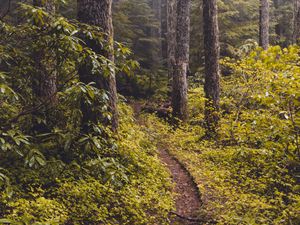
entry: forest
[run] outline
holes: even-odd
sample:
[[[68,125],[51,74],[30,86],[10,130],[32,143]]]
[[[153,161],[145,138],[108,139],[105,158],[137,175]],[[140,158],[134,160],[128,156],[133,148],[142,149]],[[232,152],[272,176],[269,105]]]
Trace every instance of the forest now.
[[[7,225],[270,225],[300,225],[300,0],[0,0],[0,224]]]

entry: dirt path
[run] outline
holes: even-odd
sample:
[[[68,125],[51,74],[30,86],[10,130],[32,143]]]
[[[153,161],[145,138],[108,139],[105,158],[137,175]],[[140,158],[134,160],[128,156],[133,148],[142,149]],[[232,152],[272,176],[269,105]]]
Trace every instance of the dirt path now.
[[[197,218],[197,214],[201,207],[201,201],[199,192],[196,186],[187,170],[175,159],[164,149],[160,149],[159,157],[169,170],[175,184],[175,188],[174,192],[178,195],[175,200],[176,202],[176,214],[178,215],[173,214],[171,221],[171,225],[199,225],[202,223],[198,221],[193,221],[192,222],[193,218]],[[134,103],[132,106],[134,110],[136,118],[139,122],[139,116],[141,109],[141,105],[138,103]]]
[[[198,216],[197,213],[200,209],[201,205],[200,202],[201,202],[198,190],[189,173],[182,166],[179,162],[169,155],[169,153],[165,150],[160,150],[160,157],[161,161],[165,164],[170,171],[172,175],[173,180],[176,186],[174,191],[177,195],[176,202],[176,213],[186,218],[182,219],[177,216],[173,217],[171,224],[176,225],[197,225],[202,224],[199,222],[187,220],[187,218],[195,218]]]

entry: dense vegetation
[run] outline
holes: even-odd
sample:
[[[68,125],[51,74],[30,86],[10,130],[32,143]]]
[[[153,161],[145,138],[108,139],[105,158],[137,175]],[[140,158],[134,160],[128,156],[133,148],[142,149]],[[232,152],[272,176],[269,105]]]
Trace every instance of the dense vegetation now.
[[[264,49],[258,45],[260,13],[258,0],[218,0],[217,20],[203,16],[203,9],[216,10],[209,3],[215,2],[191,0],[191,10],[178,10],[170,13],[169,2],[184,4],[182,0],[125,0],[113,1],[112,14],[115,37],[101,26],[77,20],[77,9],[84,0],[74,1],[13,1],[0,1],[0,224],[169,224],[176,208],[176,195],[170,172],[159,158],[159,149],[165,149],[185,167],[194,179],[201,195],[202,207],[195,213],[202,224],[280,224],[295,225],[300,224],[300,49],[297,39],[297,11],[300,16],[300,4],[297,0],[279,1],[269,1],[270,31],[270,47]],[[174,77],[181,76],[190,83],[185,95],[188,105],[183,122],[174,111]],[[207,68],[209,59],[213,61],[209,66],[214,66],[215,76],[220,79],[217,99],[211,99],[207,93],[208,77],[213,75]],[[170,67],[170,14],[174,13],[177,39],[173,51],[176,63]],[[118,97],[117,110],[111,110],[112,93],[106,86],[116,74]],[[190,20],[190,37],[180,29],[189,29],[180,22]],[[207,59],[209,50],[216,53],[214,58]],[[208,39],[213,42],[215,49],[208,49]],[[118,121],[114,121],[113,115],[118,110]],[[208,118],[216,118],[211,124]],[[215,31],[208,34],[204,29]],[[207,21],[214,23],[213,29]],[[212,130],[214,135],[206,135]],[[109,12],[107,21],[112,18]],[[210,100],[216,101],[211,106]]]
[[[222,81],[223,93],[221,98],[222,118],[219,132],[220,136],[218,142],[213,142],[201,139],[205,132],[202,125],[204,108],[203,88],[198,88],[190,90],[190,120],[188,124],[183,124],[175,131],[170,125],[152,116],[146,116],[147,125],[152,134],[169,149],[170,153],[179,158],[194,176],[201,191],[204,205],[201,215],[217,219],[219,224],[299,224],[299,126],[300,122],[299,107],[299,52],[299,48],[294,46],[287,49],[282,49],[277,46],[265,51],[259,49],[252,52],[245,58],[237,62],[227,59],[222,63],[231,68],[234,73],[229,77],[224,77]]]

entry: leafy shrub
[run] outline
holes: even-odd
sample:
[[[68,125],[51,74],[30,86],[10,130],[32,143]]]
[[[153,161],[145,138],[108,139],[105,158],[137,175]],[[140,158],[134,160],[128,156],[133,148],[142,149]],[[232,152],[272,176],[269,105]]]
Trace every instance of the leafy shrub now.
[[[99,28],[68,20],[58,15],[47,13],[41,8],[36,8],[30,5],[21,4],[21,9],[25,20],[19,25],[0,23],[0,165],[0,217],[4,218],[0,223],[19,224],[153,224],[167,224],[167,216],[173,206],[169,176],[157,158],[155,147],[135,122],[132,111],[124,104],[120,102],[120,125],[119,134],[113,134],[109,125],[110,115],[108,111],[108,95],[104,90],[100,89],[93,83],[82,83],[77,71],[84,63],[94,76],[104,77],[109,76],[111,70],[128,72],[137,63],[127,58],[131,51],[119,43],[115,43],[116,63],[113,63],[102,55],[89,48],[82,39],[89,39],[104,47],[108,44]],[[52,63],[55,62],[58,89],[55,102],[40,97],[34,92],[32,85],[39,80],[42,73],[46,76],[51,76],[53,72]],[[82,114],[81,103],[88,104],[93,112],[97,111],[101,116],[101,120],[89,124],[89,128],[85,133],[81,129]],[[42,51],[48,54],[41,58],[41,69],[36,66],[36,53]]]

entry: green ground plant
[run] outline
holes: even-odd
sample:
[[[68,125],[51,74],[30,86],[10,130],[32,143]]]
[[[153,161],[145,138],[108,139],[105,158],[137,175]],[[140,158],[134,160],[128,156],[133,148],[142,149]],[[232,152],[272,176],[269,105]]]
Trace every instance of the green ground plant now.
[[[94,83],[81,83],[77,70],[84,62],[95,76],[109,76],[111,70],[130,72],[135,62],[127,58],[131,51],[119,43],[115,44],[116,64],[88,47],[83,40],[89,39],[104,47],[108,46],[100,29],[73,21],[60,16],[48,13],[39,8],[24,4],[20,6],[24,21],[19,25],[0,23],[0,192],[0,224],[104,224],[168,224],[167,217],[173,206],[170,180],[168,174],[157,158],[156,148],[135,122],[131,108],[120,102],[120,128],[118,134],[112,134],[110,127],[105,123],[89,124],[88,132],[82,132],[80,123],[82,116],[80,105],[83,101],[90,106],[92,110],[99,110],[105,121],[110,119],[107,103],[108,96],[104,90],[98,89]],[[39,76],[43,73],[48,75],[53,73],[53,67],[44,65],[54,65],[57,82],[56,101],[40,98],[33,90],[32,85],[40,80]],[[36,68],[36,53],[42,51],[49,52],[41,58],[41,71]]]
[[[199,215],[203,215],[214,220],[219,224],[300,224],[300,204],[299,181],[300,161],[299,157],[300,105],[299,47],[293,46],[283,49],[275,45],[267,51],[257,49],[237,62],[226,59],[221,63],[231,70],[231,75],[223,77],[222,84],[221,112],[222,118],[219,130],[219,138],[218,142],[207,141],[202,139],[205,132],[203,126],[204,94],[202,88],[190,90],[190,120],[188,124],[182,124],[179,128],[175,129],[165,122],[159,120],[154,116],[145,116],[145,123],[148,131],[159,144],[167,149],[187,167],[195,179],[202,194],[203,207]]]

